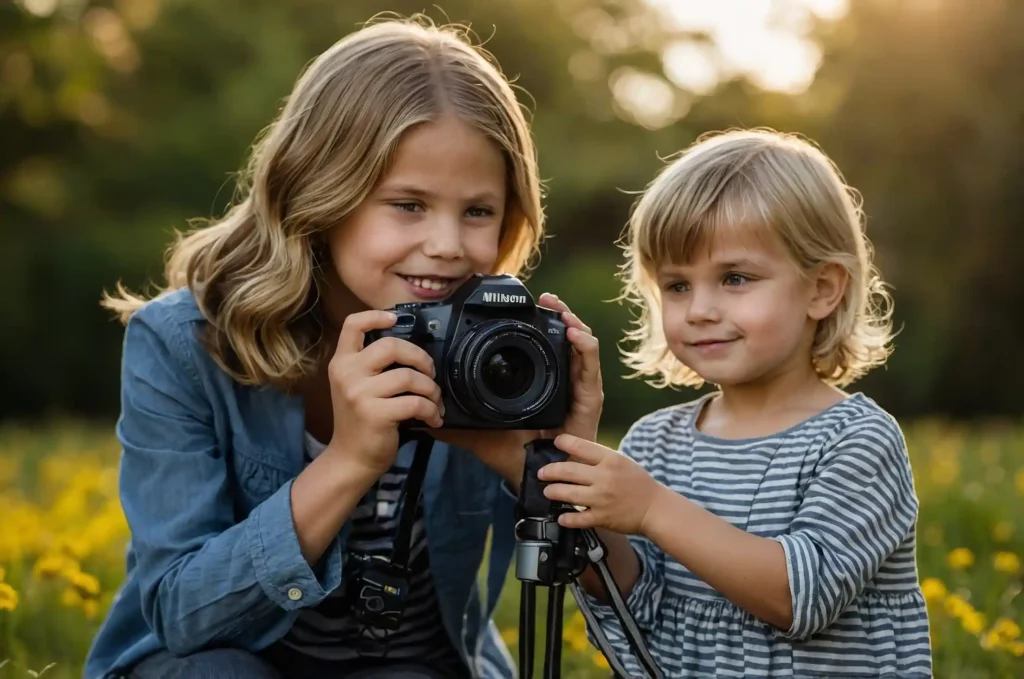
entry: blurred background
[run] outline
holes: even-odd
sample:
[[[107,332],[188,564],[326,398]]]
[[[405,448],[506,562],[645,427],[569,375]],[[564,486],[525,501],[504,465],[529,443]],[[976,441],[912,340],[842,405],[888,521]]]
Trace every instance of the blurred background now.
[[[613,443],[633,420],[654,408],[694,397],[695,391],[658,390],[624,376],[616,345],[633,314],[617,302],[618,239],[634,200],[666,158],[709,130],[766,125],[814,138],[862,194],[878,265],[895,296],[896,350],[888,365],[855,385],[900,418],[907,433],[922,501],[920,563],[931,611],[938,677],[1024,677],[1020,556],[1024,551],[1024,360],[1019,350],[1024,324],[1024,7],[1018,0],[568,0],[345,0],[273,0],[2,0],[0,7],[0,659],[0,674],[72,676],[123,572],[122,552],[127,533],[116,499],[117,446],[111,431],[118,411],[121,328],[96,302],[120,279],[135,290],[161,278],[164,247],[190,218],[222,215],[251,142],[274,115],[305,62],[379,12],[425,13],[436,21],[467,23],[518,86],[531,114],[547,191],[548,240],[529,286],[557,292],[601,337],[607,394],[603,436]],[[575,617],[565,635],[571,671],[585,677],[601,671]],[[516,613],[512,596],[501,614],[513,645]]]

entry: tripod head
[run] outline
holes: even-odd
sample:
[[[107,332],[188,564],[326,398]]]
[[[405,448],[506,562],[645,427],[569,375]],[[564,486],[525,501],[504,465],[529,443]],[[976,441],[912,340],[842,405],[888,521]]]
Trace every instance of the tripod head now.
[[[544,679],[558,679],[560,667],[564,589],[567,584],[600,649],[619,678],[629,676],[614,652],[585,598],[576,579],[592,564],[599,575],[606,594],[633,650],[650,677],[661,679],[662,675],[654,662],[605,562],[605,548],[594,530],[565,528],[557,522],[561,514],[577,511],[573,506],[548,499],[543,494],[547,484],[538,479],[537,473],[544,465],[568,459],[568,454],[555,447],[552,439],[537,439],[526,445],[526,460],[516,512],[516,578],[521,581],[519,661],[521,679],[532,678],[534,649],[535,587],[539,584],[549,587]]]

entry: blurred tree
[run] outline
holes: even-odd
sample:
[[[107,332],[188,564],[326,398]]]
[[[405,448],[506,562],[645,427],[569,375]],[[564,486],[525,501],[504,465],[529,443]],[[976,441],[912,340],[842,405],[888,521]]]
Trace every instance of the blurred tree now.
[[[384,8],[405,15],[423,10],[437,22],[466,22],[520,87],[531,112],[548,194],[549,241],[533,285],[557,291],[599,332],[609,397],[606,423],[621,430],[643,412],[694,393],[658,392],[637,381],[623,382],[616,343],[631,315],[626,308],[602,302],[617,295],[618,238],[634,199],[667,157],[707,130],[761,125],[805,133],[818,140],[865,196],[869,233],[877,244],[882,272],[895,286],[898,322],[906,324],[889,369],[869,376],[861,386],[901,415],[938,410],[958,415],[1021,411],[1024,399],[1015,388],[1024,370],[1014,350],[1022,331],[1022,257],[1020,172],[1024,119],[1024,5],[996,0],[940,0],[894,3],[881,0],[853,1],[848,17],[817,29],[825,61],[809,92],[796,96],[764,92],[738,77],[704,93],[686,92],[666,77],[660,52],[672,44],[709,39],[674,29],[646,0],[583,0],[445,1],[440,9],[421,0],[264,3],[220,0],[19,0],[0,4],[0,290],[0,417],[44,416],[58,412],[108,416],[117,410],[121,328],[96,305],[99,293],[119,279],[136,288],[161,275],[161,255],[173,229],[186,228],[188,218],[220,215],[233,195],[232,179],[255,135],[272,119],[304,63]]]

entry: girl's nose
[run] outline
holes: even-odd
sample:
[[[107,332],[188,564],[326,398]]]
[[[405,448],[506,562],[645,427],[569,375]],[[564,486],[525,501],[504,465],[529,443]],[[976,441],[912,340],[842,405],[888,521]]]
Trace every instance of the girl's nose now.
[[[430,226],[423,247],[425,254],[431,257],[446,259],[460,259],[464,254],[461,223],[457,217],[439,216]]]
[[[687,322],[695,324],[713,322],[717,322],[720,318],[717,296],[711,291],[701,288],[695,287],[691,290],[690,297],[690,303],[687,309]]]

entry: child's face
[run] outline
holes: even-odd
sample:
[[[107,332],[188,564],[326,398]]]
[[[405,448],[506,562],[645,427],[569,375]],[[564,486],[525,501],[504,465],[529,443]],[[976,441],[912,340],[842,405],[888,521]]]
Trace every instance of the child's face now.
[[[807,315],[814,296],[814,285],[805,279],[777,240],[752,237],[731,229],[715,236],[706,251],[698,251],[687,265],[667,265],[657,272],[663,310],[663,328],[670,349],[677,358],[708,382],[724,387],[739,386],[763,381],[790,370],[811,370],[810,352],[816,322]]]
[[[474,273],[490,273],[497,260],[500,234],[506,200],[506,167],[503,155],[493,143],[481,133],[452,116],[434,122],[422,124],[406,132],[398,146],[390,170],[350,218],[329,232],[328,241],[334,267],[343,289],[331,293],[335,313],[347,313],[360,308],[386,308],[402,302],[441,300]]]

